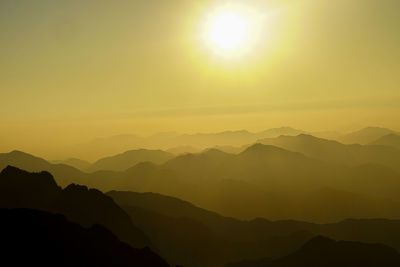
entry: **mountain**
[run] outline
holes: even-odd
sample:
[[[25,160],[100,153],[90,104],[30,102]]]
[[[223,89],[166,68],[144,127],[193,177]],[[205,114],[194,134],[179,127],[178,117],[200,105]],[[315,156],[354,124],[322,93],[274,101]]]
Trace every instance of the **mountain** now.
[[[86,169],[91,172],[102,170],[123,171],[141,162],[151,162],[157,164],[161,164],[165,162],[174,157],[174,155],[170,153],[160,150],[152,150],[141,149],[137,150],[133,150],[124,152],[124,153],[109,157],[103,158],[97,161]]]
[[[115,235],[105,228],[99,225],[93,225],[88,228],[83,227],[66,219],[64,216],[43,211],[26,209],[0,209],[1,234],[3,246],[2,247],[2,261],[12,263],[13,266],[89,266],[97,267],[98,266],[160,266],[167,267],[168,265],[164,260],[147,248],[139,249],[132,248],[127,244],[120,241]]]
[[[320,266],[329,267],[335,267],[339,266],[346,267],[379,267],[383,266],[390,267],[400,266],[400,254],[395,250],[387,246],[378,244],[366,244],[358,242],[341,241],[337,241],[321,236],[317,236],[309,241],[301,248],[297,251],[284,257],[274,260],[268,259],[264,259],[257,261],[250,261],[240,262],[236,264],[228,264],[227,267],[256,267],[260,266],[269,267],[316,267]]]
[[[373,163],[381,164],[400,171],[400,151],[394,148],[376,145],[346,145],[335,141],[314,137],[315,136],[301,134],[297,136],[281,136],[277,138],[272,138],[262,139],[258,141],[263,144],[277,146],[292,151],[301,153],[309,157],[336,164],[351,165],[355,166],[364,164]]]
[[[62,186],[66,186],[73,183],[87,184],[86,181],[87,174],[73,167],[63,164],[53,164],[41,158],[19,151],[13,151],[8,153],[0,153],[0,169],[3,169],[9,165],[26,170],[32,172],[40,172],[45,170],[51,173],[56,177],[57,183]]]
[[[230,217],[226,217],[214,212],[200,208],[189,202],[176,198],[159,194],[151,193],[144,193],[117,191],[111,191],[106,194],[111,197],[123,208],[130,207],[136,207],[158,213],[162,215],[177,218],[188,218],[199,222],[207,226],[215,232],[224,233],[230,233],[227,235],[234,236],[232,233],[241,233],[241,235],[249,234],[251,238],[248,239],[259,237],[263,234],[270,235],[283,235],[292,234],[296,232],[305,231],[315,234],[322,234],[337,239],[359,241],[370,243],[383,243],[396,248],[400,250],[400,220],[376,219],[346,219],[337,223],[319,224],[291,220],[287,221],[270,221],[260,218],[248,221],[235,219]],[[322,193],[332,197],[326,191]],[[375,209],[380,209],[378,204]]]
[[[168,152],[177,156],[179,155],[191,153],[193,154],[196,153],[200,153],[201,151],[201,149],[191,146],[176,146],[178,147],[173,147],[166,150],[166,152]]]
[[[390,129],[377,127],[367,127],[362,129],[345,135],[337,139],[339,141],[346,144],[360,144],[364,145],[372,142],[383,136],[390,134],[396,133],[396,132]]]
[[[372,145],[379,145],[395,147],[395,148],[400,149],[400,135],[398,134],[389,134],[384,136],[383,136],[374,141],[369,144]]]
[[[81,144],[67,148],[63,148],[64,153],[70,155],[74,155],[78,157],[92,160],[109,155],[120,153],[121,151],[143,149],[150,149],[148,150],[161,149],[167,151],[171,148],[174,155],[174,149],[178,147],[183,148],[176,151],[181,152],[198,152],[207,148],[218,146],[241,146],[254,143],[259,139],[276,137],[282,135],[298,135],[306,132],[299,130],[289,127],[281,127],[258,132],[251,132],[244,130],[226,131],[222,132],[210,133],[180,134],[174,133],[160,133],[145,137],[132,134],[127,134],[95,139],[87,143]]]
[[[63,189],[58,186],[49,172],[31,173],[9,166],[1,171],[0,176],[0,208],[24,208],[37,209],[61,214],[65,215],[68,219],[78,223],[85,227],[89,227],[95,224],[100,224],[109,229],[123,241],[135,247],[153,246],[144,233],[133,224],[130,217],[109,197],[95,189],[89,189],[85,186],[81,186],[72,184]]]
[[[80,170],[85,171],[91,164],[90,162],[83,160],[75,158],[68,158],[70,159],[62,160],[55,160],[51,161],[51,163],[58,164],[62,164],[70,166]]]
[[[268,145],[255,144],[239,154],[235,155],[215,150],[210,150],[201,154],[179,156],[167,162],[163,167],[174,171],[176,175],[184,177],[192,183],[198,181],[214,183],[218,181],[242,181],[258,187],[258,190],[266,190],[272,196],[277,194],[271,189],[279,187],[286,190],[286,194],[291,193],[295,196],[305,191],[309,192],[321,187],[328,187],[360,194],[369,194],[381,197],[399,199],[394,189],[400,185],[399,173],[378,164],[366,164],[358,166],[345,166],[335,163],[325,162],[305,156],[299,153]],[[385,151],[389,151],[393,158],[388,157],[388,165],[394,166],[400,159],[397,150],[385,147],[379,147],[378,151],[382,148],[381,158],[376,160],[382,160]],[[362,155],[373,157],[375,153],[370,152]]]
[[[338,223],[320,224],[292,220],[280,221],[271,221],[260,218],[248,221],[225,217],[218,214],[198,207],[188,202],[175,198],[153,193],[120,192],[111,191],[106,194],[111,196],[136,222],[151,238],[162,251],[168,251],[165,257],[171,262],[182,264],[186,266],[212,266],[247,258],[251,259],[267,257],[272,258],[282,257],[298,249],[308,240],[317,235],[322,235],[337,239],[349,241],[356,241],[368,243],[382,243],[400,250],[400,220],[374,219],[347,219]],[[341,208],[351,205],[350,201]],[[333,198],[329,194],[326,198]],[[377,211],[380,206],[376,206]]]
[[[242,152],[251,145],[244,145],[242,146],[216,146],[212,148],[205,149],[204,151],[211,150],[209,149],[214,149],[227,153],[234,154],[238,154]]]
[[[279,128],[274,128],[266,130],[257,134],[257,135],[262,136],[266,137],[264,138],[271,137],[275,137],[283,135],[294,136],[301,134],[305,134],[307,132],[289,127],[281,127]]]
[[[266,255],[281,256],[293,251],[313,236],[296,226],[280,227],[275,227],[265,220],[266,224],[265,231],[258,232],[257,222],[247,222],[222,216],[216,213],[199,208],[187,202],[174,198],[152,193],[146,193],[120,192],[112,191],[108,193],[130,215],[134,218],[139,227],[147,233],[160,249],[162,256],[172,263],[187,266],[220,266],[228,262],[250,257],[255,258],[262,257]]]

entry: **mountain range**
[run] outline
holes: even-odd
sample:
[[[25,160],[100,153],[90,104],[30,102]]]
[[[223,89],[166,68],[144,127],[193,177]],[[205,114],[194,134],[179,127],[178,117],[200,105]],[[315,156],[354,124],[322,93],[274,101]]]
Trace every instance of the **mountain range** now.
[[[298,221],[270,221],[260,218],[249,221],[245,221],[227,217],[197,207],[190,203],[179,199],[152,193],[119,192],[112,191],[106,194],[110,196],[134,218],[137,223],[163,251],[168,251],[169,262],[179,262],[186,266],[219,266],[224,262],[233,262],[242,259],[255,259],[265,257],[269,260],[283,257],[298,250],[307,242],[316,236],[321,235],[340,240],[364,242],[370,244],[380,243],[400,250],[400,220],[372,219],[348,219],[337,223],[323,224],[316,224]],[[250,264],[242,266],[265,266],[251,261]],[[325,266],[322,261],[318,266]],[[394,249],[388,248],[390,253]],[[332,252],[335,256],[338,252]]]
[[[143,192],[156,192],[185,199],[205,208],[230,216],[242,218],[267,217],[273,219],[293,219],[323,222],[340,220],[353,216],[361,218],[369,217],[400,218],[398,190],[400,183],[399,172],[387,166],[396,167],[397,156],[396,149],[382,146],[357,146],[358,159],[370,158],[379,161],[358,165],[354,161],[346,165],[340,163],[341,156],[337,156],[338,162],[334,163],[330,162],[332,155],[324,150],[331,150],[340,155],[348,153],[348,146],[304,135],[290,138],[295,141],[311,140],[310,151],[324,160],[314,158],[273,146],[257,144],[250,146],[239,154],[229,154],[213,148],[198,154],[186,154],[175,157],[160,165],[147,162],[139,163],[124,171],[97,171],[93,173],[86,173],[64,164],[52,164],[44,160],[22,152],[15,151],[10,153],[0,154],[0,167],[11,165],[31,171],[47,170],[53,174],[58,184],[66,186],[72,183],[81,184],[107,191],[112,190],[129,190]],[[380,157],[374,158],[374,150],[380,151]],[[286,136],[275,140],[287,140]],[[325,209],[329,205],[329,210]]]

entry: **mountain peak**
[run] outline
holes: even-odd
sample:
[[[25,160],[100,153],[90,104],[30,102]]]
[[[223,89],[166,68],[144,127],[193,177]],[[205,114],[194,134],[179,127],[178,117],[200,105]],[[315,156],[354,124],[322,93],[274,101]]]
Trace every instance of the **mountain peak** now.
[[[241,153],[240,154],[258,153],[273,152],[290,152],[280,148],[270,145],[265,145],[260,143],[256,143],[249,147]]]
[[[47,171],[43,171],[36,173],[30,173],[21,169],[9,165],[1,171],[0,175],[0,179],[4,181],[10,182],[14,184],[32,184],[45,185],[51,187],[58,187],[53,176]]]

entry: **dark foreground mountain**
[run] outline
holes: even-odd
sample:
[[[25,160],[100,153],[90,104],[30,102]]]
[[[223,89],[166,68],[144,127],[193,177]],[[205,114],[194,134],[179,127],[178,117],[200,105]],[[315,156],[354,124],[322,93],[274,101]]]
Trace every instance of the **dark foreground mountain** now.
[[[0,173],[0,208],[28,208],[41,210],[63,214],[70,220],[78,223],[85,227],[90,227],[94,224],[100,224],[109,229],[123,241],[128,243],[134,247],[138,247],[151,246],[150,241],[141,230],[134,226],[129,216],[109,197],[95,189],[89,189],[85,186],[81,186],[73,184],[63,189],[57,185],[51,174],[47,172],[31,173],[24,171],[14,167],[8,166]]]
[[[400,266],[400,254],[395,250],[387,246],[378,244],[366,244],[358,242],[341,241],[337,241],[327,238],[321,236],[317,236],[309,241],[301,248],[297,251],[287,256],[274,260],[268,259],[264,259],[256,261],[245,261],[233,264],[226,265],[226,267],[311,267],[383,267],[393,267]]]
[[[337,223],[323,224],[318,224],[296,221],[270,221],[263,219],[257,219],[249,221],[245,221],[222,216],[216,213],[199,208],[188,202],[175,198],[152,193],[141,193],[112,191],[107,193],[134,219],[136,224],[145,232],[163,253],[162,255],[172,263],[187,266],[217,266],[229,262],[233,262],[243,259],[253,259],[266,257],[271,258],[278,258],[289,254],[297,250],[306,242],[316,235],[324,235],[338,240],[357,241],[367,243],[381,243],[400,250],[400,221],[396,220],[376,219],[348,219]]]
[[[68,221],[64,216],[42,211],[27,209],[0,209],[0,227],[2,247],[1,254],[1,261],[11,266],[83,266],[98,267],[115,266],[117,267],[140,266],[144,267],[153,266],[167,267],[168,265],[164,260],[147,248],[139,249],[134,249],[127,244],[122,242],[113,234],[105,228],[99,225],[94,225],[89,228],[84,228],[78,224]]]
[[[29,154],[24,152],[16,150],[8,153],[0,153],[0,169],[4,169],[8,166],[12,166],[31,172],[37,172],[46,171],[52,173],[56,178],[58,184],[64,187],[72,183],[72,182],[80,184],[87,184],[81,182],[88,180],[88,174],[85,173],[71,166],[61,163],[53,164],[43,159]]]

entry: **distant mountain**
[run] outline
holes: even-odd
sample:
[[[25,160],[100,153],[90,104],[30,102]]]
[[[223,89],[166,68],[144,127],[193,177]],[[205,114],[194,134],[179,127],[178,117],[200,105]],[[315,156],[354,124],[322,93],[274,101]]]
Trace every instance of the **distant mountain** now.
[[[253,133],[245,130],[233,131],[227,131],[215,133],[208,133],[186,134],[181,135],[174,137],[174,140],[170,140],[175,143],[194,146],[202,148],[206,148],[218,146],[240,146],[255,142],[257,139],[270,137],[274,137],[282,135],[297,135],[305,132],[300,130],[294,129],[290,127],[283,127],[279,128],[274,128],[266,130],[261,132],[257,132]]]
[[[297,136],[282,136],[275,138],[262,139],[258,141],[263,144],[277,146],[292,151],[301,153],[309,157],[332,163],[357,166],[362,164],[375,163],[384,165],[400,171],[400,150],[389,147],[370,145],[365,146],[359,145],[345,145],[336,141],[327,140],[308,135],[301,134]]]
[[[58,213],[65,215],[68,219],[78,223],[85,227],[89,227],[95,224],[99,224],[108,228],[122,240],[135,247],[151,246],[150,241],[141,230],[134,226],[129,216],[109,197],[95,189],[89,189],[85,186],[81,186],[73,184],[63,189],[58,186],[49,172],[31,173],[9,166],[1,171],[0,176],[0,208],[27,208],[36,209]]]
[[[245,145],[241,146],[216,146],[212,148],[208,148],[203,151],[207,151],[211,149],[216,149],[223,152],[233,154],[238,154],[242,152],[251,145]]]
[[[103,158],[97,161],[87,168],[87,170],[92,172],[102,170],[123,171],[141,162],[149,162],[157,164],[162,164],[175,156],[173,154],[160,150],[152,150],[140,149],[138,150],[131,150],[114,156]]]
[[[338,138],[339,141],[346,144],[361,144],[363,145],[368,144],[386,135],[396,133],[396,132],[390,129],[377,127],[369,127],[361,129],[355,132],[350,133]]]
[[[75,168],[84,171],[88,169],[91,164],[90,162],[83,160],[75,158],[70,158],[66,160],[54,160],[50,162],[56,164],[61,164],[68,165]]]
[[[191,153],[200,153],[201,151],[201,149],[191,146],[176,146],[178,147],[173,147],[166,150],[166,152],[168,152],[175,155],[179,155]]]
[[[42,211],[26,209],[0,209],[0,221],[1,226],[0,231],[2,243],[2,262],[11,264],[15,266],[95,266],[117,266],[121,267],[126,266],[158,266],[167,267],[168,265],[164,260],[147,248],[141,249],[135,249],[124,243],[118,240],[118,238],[107,229],[99,225],[93,225],[88,228],[83,227],[66,219],[64,216]]]
[[[336,239],[369,243],[382,243],[400,250],[400,220],[372,219],[348,219],[338,223],[322,224],[316,224],[298,221],[270,221],[263,219],[257,219],[249,221],[244,221],[227,217],[199,208],[188,202],[175,198],[153,193],[143,193],[110,191],[106,194],[111,197],[132,216],[140,227],[145,231],[162,251],[167,251],[166,256],[172,263],[188,266],[212,266],[247,258],[250,259],[266,257],[273,258],[284,256],[298,249],[313,236],[322,234]]]
[[[282,127],[278,128],[274,128],[266,130],[257,134],[257,135],[261,136],[265,136],[265,138],[270,137],[275,137],[283,135],[293,136],[301,134],[306,134],[306,132],[301,130],[296,129],[289,127]]]
[[[235,264],[229,264],[225,267],[256,267],[260,266],[269,267],[320,267],[318,266],[331,267],[379,267],[383,266],[390,267],[400,266],[400,254],[395,250],[387,246],[378,244],[366,244],[358,242],[340,241],[336,241],[321,236],[317,236],[309,241],[301,248],[297,251],[284,257],[275,260],[265,259],[257,261],[246,261]]]
[[[167,150],[172,149],[171,153],[175,154],[174,149],[178,147],[190,149],[177,149],[192,153],[200,151],[193,151],[190,147],[200,150],[217,146],[240,146],[253,143],[262,138],[271,138],[283,135],[298,135],[306,132],[288,127],[280,127],[258,132],[251,132],[244,130],[218,132],[214,133],[176,134],[178,133],[165,133],[155,134],[147,137],[143,137],[131,134],[120,135],[104,138],[99,138],[87,143],[81,144],[67,148],[63,148],[66,154],[74,155],[77,157],[88,159],[95,159],[109,155],[120,153],[122,151],[142,149],[147,149],[151,150],[158,149]]]
[[[389,134],[384,136],[383,136],[376,140],[370,143],[370,145],[379,145],[395,147],[395,148],[400,149],[400,135],[398,134]]]
[[[312,135],[316,137],[331,140],[338,140],[343,134],[339,132],[333,131],[322,131],[318,132],[311,132],[310,135]],[[305,134],[307,134],[306,132]]]

